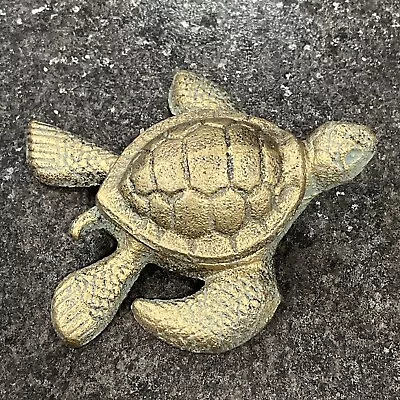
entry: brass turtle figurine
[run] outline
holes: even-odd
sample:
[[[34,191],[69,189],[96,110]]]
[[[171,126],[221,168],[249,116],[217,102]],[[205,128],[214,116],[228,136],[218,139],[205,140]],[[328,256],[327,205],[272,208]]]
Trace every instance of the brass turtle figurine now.
[[[143,327],[167,342],[182,349],[196,352],[217,353],[232,349],[247,341],[261,330],[271,318],[280,302],[272,261],[277,245],[294,221],[317,194],[354,178],[366,165],[374,154],[376,143],[375,134],[365,126],[341,122],[329,122],[316,129],[304,142],[268,121],[247,115],[236,109],[226,92],[214,84],[187,71],[180,71],[175,75],[169,94],[169,106],[174,116],[152,126],[133,141],[120,156],[114,154],[51,126],[33,121],[29,128],[27,157],[36,177],[43,183],[58,186],[82,187],[102,184],[96,198],[96,206],[79,216],[73,224],[71,234],[77,240],[83,232],[103,228],[117,239],[118,247],[113,254],[66,277],[56,289],[52,303],[52,321],[59,336],[71,346],[81,346],[92,340],[108,325],[144,266],[151,262],[205,281],[204,287],[194,294],[183,299],[167,300],[136,299],[132,306],[134,316]]]

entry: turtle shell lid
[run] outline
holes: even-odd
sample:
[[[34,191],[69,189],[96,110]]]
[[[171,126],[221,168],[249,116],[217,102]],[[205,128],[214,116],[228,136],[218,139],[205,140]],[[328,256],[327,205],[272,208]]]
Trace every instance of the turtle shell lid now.
[[[304,146],[291,134],[264,120],[237,113],[205,111],[194,114],[185,114],[162,121],[144,132],[127,147],[113,167],[98,193],[97,202],[99,209],[112,221],[152,249],[191,261],[213,263],[227,262],[244,257],[256,251],[283,231],[288,220],[293,216],[304,194],[305,179]]]

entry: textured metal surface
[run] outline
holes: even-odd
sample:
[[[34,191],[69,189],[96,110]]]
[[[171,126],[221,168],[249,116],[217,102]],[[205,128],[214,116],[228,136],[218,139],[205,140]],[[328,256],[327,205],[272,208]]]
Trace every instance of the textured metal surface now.
[[[99,185],[102,182],[114,163],[118,158],[118,156],[108,151],[98,147],[86,141],[61,130],[46,124],[35,121],[32,121],[29,126],[27,149],[27,159],[33,170],[36,177],[43,183],[56,186],[79,187]]]
[[[146,399],[193,400],[313,400],[318,399],[363,400],[395,399],[400,391],[400,342],[397,337],[400,330],[400,184],[400,131],[399,4],[397,0],[302,0],[160,1],[21,0],[0,2],[0,238],[1,363],[0,398],[10,400],[116,400]],[[379,137],[378,152],[366,169],[352,182],[322,194],[312,201],[278,246],[274,261],[282,302],[268,326],[246,344],[216,357],[181,351],[156,338],[136,324],[129,308],[135,298],[180,298],[194,293],[202,283],[152,265],[145,267],[113,321],[97,339],[79,349],[65,347],[55,333],[49,317],[52,294],[59,281],[73,271],[97,261],[112,251],[114,241],[104,232],[94,232],[75,243],[67,233],[74,218],[94,205],[96,188],[69,188],[47,187],[35,179],[25,162],[26,125],[33,119],[52,124],[118,154],[144,130],[169,116],[167,100],[169,86],[176,68],[188,68],[223,85],[246,113],[268,119],[303,139],[326,120],[343,120],[370,125]]]
[[[171,112],[176,115],[188,112],[196,112],[199,108],[200,103],[204,109],[224,111],[236,111],[236,108],[227,92],[211,82],[204,80],[186,70],[185,72],[175,74],[174,78],[171,85],[168,99]]]
[[[263,253],[253,260],[244,261],[240,267],[231,268],[213,275],[207,280],[207,284],[197,294],[178,300],[157,300],[137,299],[132,306],[136,319],[148,330],[169,343],[189,351],[217,353],[224,352],[242,344],[259,332],[272,317],[280,302],[280,296],[277,286],[270,258]]]
[[[147,252],[145,247],[127,234],[104,220],[95,207],[78,218],[73,225],[71,233],[75,239],[79,239],[80,234],[95,229],[104,229],[115,236],[118,241],[118,247],[113,254],[87,267],[68,275],[57,287],[54,294],[52,304],[52,321],[57,332],[63,340],[71,346],[78,347],[87,343],[102,332],[115,315],[121,303],[134,283],[147,260],[146,256]]]
[[[198,110],[165,120],[148,129],[125,150],[100,189],[97,198],[104,212],[133,235],[153,248],[164,252],[179,253],[189,259],[219,262],[245,256],[261,247],[268,239],[272,239],[285,225],[287,220],[295,211],[303,196],[305,182],[304,147],[293,135],[261,119],[228,112],[204,110],[201,102]],[[177,174],[170,174],[169,182],[176,183],[173,193],[166,193],[163,181],[159,182],[157,171],[159,162],[166,169],[171,170],[173,166]],[[170,137],[181,152],[181,164],[162,149],[164,145],[170,143]],[[155,213],[151,206],[155,195],[162,196],[164,210]]]
[[[364,168],[374,154],[376,143],[375,136],[367,127],[348,123],[331,122],[319,127],[303,145],[290,134],[258,119],[226,111],[227,98],[215,85],[182,70],[176,75],[169,97],[171,109],[180,115],[158,124],[143,133],[116,161],[99,192],[96,207],[79,218],[71,231],[76,238],[85,229],[106,229],[118,239],[119,249],[108,258],[67,277],[56,290],[52,307],[52,318],[57,331],[65,341],[77,346],[87,343],[108,324],[145,262],[156,261],[166,266],[177,265],[180,272],[204,278],[205,284],[202,290],[185,299],[169,301],[137,299],[133,305],[134,315],[143,326],[170,344],[195,352],[222,352],[238,346],[260,331],[272,317],[280,300],[272,265],[272,256],[279,241],[312,198],[320,192],[352,179]],[[209,240],[200,254],[195,253],[200,245],[189,240],[218,230],[227,235],[243,228],[244,233],[238,234],[230,252],[225,251],[218,240]],[[156,160],[171,170],[171,187],[161,178],[161,187],[178,195],[162,208],[162,199],[153,197],[158,188]],[[65,153],[64,143],[57,134],[49,147],[29,147],[28,160],[40,159],[41,154],[51,153],[58,143]],[[80,182],[64,173],[63,163],[54,163],[55,179],[46,182],[58,184],[61,180]],[[170,151],[175,145],[184,150],[178,154],[178,159],[186,158],[181,171],[170,164]],[[250,195],[257,207],[238,207],[234,189],[245,199]],[[175,127],[194,120],[195,130],[186,126],[176,134]],[[109,163],[101,164],[99,153],[99,174],[106,174]],[[210,196],[219,193],[222,189],[226,195],[221,202]],[[137,194],[151,199],[138,207]],[[37,177],[42,175],[41,166],[31,163]],[[85,168],[81,166],[75,170],[70,169],[70,175],[80,175]],[[265,222],[261,225],[249,220],[253,214]],[[97,157],[89,144],[86,148],[93,159]],[[249,128],[255,136],[252,141],[248,135]],[[163,212],[173,214],[169,222]],[[31,130],[29,140],[37,134]],[[185,81],[184,85],[175,84],[181,80]],[[166,236],[175,229],[174,236]],[[166,143],[167,149],[159,150]]]

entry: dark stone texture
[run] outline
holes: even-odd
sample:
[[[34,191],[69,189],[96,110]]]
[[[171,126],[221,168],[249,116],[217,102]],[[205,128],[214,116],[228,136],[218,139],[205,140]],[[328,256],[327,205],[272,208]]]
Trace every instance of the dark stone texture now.
[[[0,241],[1,328],[0,399],[278,399],[398,399],[400,395],[400,269],[400,177],[400,101],[399,94],[400,20],[398,0],[350,0],[334,2],[326,0],[234,1],[79,0],[10,0],[0,2]],[[216,356],[190,354],[171,347],[142,330],[130,314],[129,305],[134,297],[175,297],[194,292],[199,283],[150,267],[146,269],[109,328],[94,342],[77,351],[64,346],[55,335],[49,316],[51,296],[58,282],[70,272],[90,263],[111,250],[113,244],[107,236],[95,235],[75,244],[67,233],[72,220],[94,203],[95,190],[48,188],[36,181],[26,166],[24,134],[29,119],[34,118],[62,127],[115,151],[120,151],[142,130],[168,116],[167,91],[174,71],[181,67],[191,69],[224,85],[249,113],[265,117],[303,137],[327,119],[342,119],[369,124],[379,136],[379,152],[368,168],[351,184],[329,191],[312,203],[283,241],[276,256],[277,276],[284,300],[272,322],[257,337],[234,351]]]

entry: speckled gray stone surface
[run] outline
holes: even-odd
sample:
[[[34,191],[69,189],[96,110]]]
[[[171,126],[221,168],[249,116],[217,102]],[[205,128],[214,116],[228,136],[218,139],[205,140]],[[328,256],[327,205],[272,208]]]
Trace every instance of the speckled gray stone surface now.
[[[0,399],[254,399],[360,399],[400,399],[400,91],[400,14],[397,0],[300,1],[224,1],[109,0],[93,1],[9,0],[0,2],[0,282],[1,288]],[[49,316],[50,300],[57,283],[70,272],[92,262],[109,252],[113,245],[109,237],[95,234],[76,244],[67,234],[71,220],[94,203],[95,189],[62,189],[45,187],[33,178],[25,163],[24,131],[29,120],[35,118],[62,127],[115,151],[120,151],[142,130],[168,116],[167,91],[174,70],[184,67],[215,80],[227,88],[247,112],[273,121],[303,137],[327,119],[341,119],[368,124],[377,132],[380,142],[377,157],[353,183],[332,190],[313,202],[283,241],[276,256],[277,276],[284,300],[272,322],[257,337],[234,351],[216,356],[190,354],[168,346],[140,328],[131,315],[129,306],[135,296],[172,298],[194,292],[200,284],[150,266],[144,272],[108,329],[96,340],[78,351],[64,347],[53,331]]]

